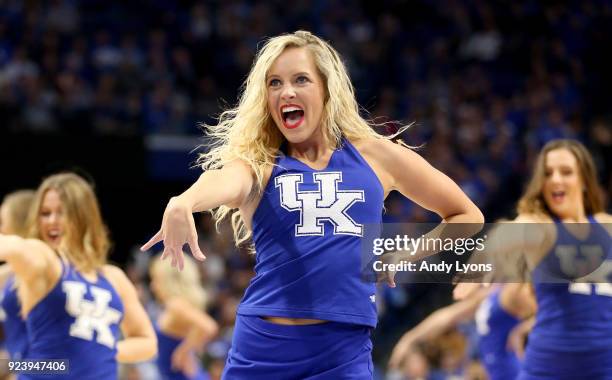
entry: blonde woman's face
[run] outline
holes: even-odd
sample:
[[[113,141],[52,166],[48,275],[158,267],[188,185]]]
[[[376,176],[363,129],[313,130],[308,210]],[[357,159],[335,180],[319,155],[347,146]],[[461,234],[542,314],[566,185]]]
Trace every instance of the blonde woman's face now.
[[[543,195],[548,208],[556,215],[561,218],[575,215],[576,211],[584,208],[583,195],[583,190],[584,186],[580,174],[577,161],[575,157],[569,150],[561,148],[553,150],[547,153],[545,159],[545,179],[543,189]]]
[[[284,136],[290,143],[297,144],[310,140],[314,136],[321,135],[320,127],[322,118],[324,97],[325,92],[323,79],[318,72],[313,58],[308,50],[303,48],[288,48],[274,61],[268,73],[266,80],[268,98],[267,101],[268,109],[276,125]]]
[[[57,191],[53,189],[49,189],[45,194],[42,201],[38,217],[39,230],[41,235],[42,240],[48,244],[53,248],[57,249],[59,247],[65,228],[65,217],[63,208],[63,204]]]

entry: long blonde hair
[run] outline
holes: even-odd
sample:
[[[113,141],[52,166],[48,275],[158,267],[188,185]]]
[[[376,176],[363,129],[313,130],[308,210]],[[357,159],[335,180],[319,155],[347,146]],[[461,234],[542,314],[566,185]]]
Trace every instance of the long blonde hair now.
[[[78,175],[71,173],[61,173],[46,178],[39,187],[29,214],[30,237],[42,239],[38,221],[44,197],[48,191],[55,190],[58,194],[62,203],[62,209],[64,216],[63,234],[59,248],[59,252],[63,255],[75,266],[77,270],[85,272],[98,269],[106,263],[110,246],[110,242],[107,229],[103,222],[96,196],[90,184]]]
[[[33,203],[35,195],[35,191],[31,190],[20,190],[7,194],[2,201],[2,206],[7,211],[7,215],[14,234],[24,237],[27,235],[28,227],[28,216],[30,208]],[[6,223],[9,221],[3,220],[2,223]]]
[[[186,300],[195,307],[201,310],[205,308],[207,300],[206,292],[201,285],[201,279],[199,271],[194,261],[186,254],[184,258],[184,266],[182,270],[178,271],[170,264],[169,260],[161,260],[159,254],[152,262],[150,271],[160,274],[163,278],[164,289],[170,297],[180,297]]]
[[[563,139],[557,139],[549,142],[542,148],[537,157],[532,177],[523,195],[518,202],[517,212],[519,213],[552,215],[543,197],[542,190],[546,176],[546,156],[551,151],[559,149],[567,149],[576,159],[579,171],[579,175],[585,187],[583,196],[585,211],[587,215],[592,215],[603,211],[603,202],[598,187],[596,168],[592,157],[586,148],[579,142],[575,140]]]
[[[384,136],[377,133],[372,127],[381,125],[364,119],[360,114],[360,108],[355,98],[355,92],[346,68],[337,51],[325,41],[307,31],[298,31],[268,39],[257,54],[246,81],[242,84],[237,107],[222,112],[216,125],[205,125],[207,134],[211,139],[208,152],[201,154],[198,161],[204,170],[221,168],[234,160],[242,160],[250,166],[256,178],[256,185],[253,190],[251,196],[261,193],[265,179],[264,174],[267,169],[273,166],[284,137],[275,125],[267,105],[267,94],[266,77],[270,68],[274,62],[286,49],[305,47],[311,53],[318,70],[325,83],[326,90],[321,125],[326,142],[331,146],[338,147],[343,137],[353,141],[365,138],[392,138],[404,131],[406,126],[392,136]],[[235,210],[231,218],[235,241],[237,246],[251,238],[251,232],[246,227],[239,211]],[[222,206],[212,212],[217,224],[233,211],[228,206]]]

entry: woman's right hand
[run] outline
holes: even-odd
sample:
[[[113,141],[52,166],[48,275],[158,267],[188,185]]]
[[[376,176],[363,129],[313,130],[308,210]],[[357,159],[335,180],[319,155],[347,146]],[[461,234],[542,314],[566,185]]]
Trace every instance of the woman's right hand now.
[[[141,247],[141,251],[146,251],[159,242],[163,241],[164,248],[161,259],[171,256],[172,260],[172,266],[178,266],[179,270],[182,270],[184,264],[183,251],[183,245],[188,244],[192,254],[197,260],[206,260],[205,256],[201,251],[198,244],[198,238],[191,208],[178,197],[173,197],[169,202],[164,212],[161,228],[150,240]]]

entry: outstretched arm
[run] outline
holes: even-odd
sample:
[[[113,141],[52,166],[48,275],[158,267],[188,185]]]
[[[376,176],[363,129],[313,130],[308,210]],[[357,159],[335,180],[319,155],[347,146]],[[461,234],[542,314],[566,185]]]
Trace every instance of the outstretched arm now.
[[[188,244],[194,257],[200,260],[206,259],[198,245],[197,233],[192,213],[213,209],[223,205],[234,208],[239,207],[246,201],[254,183],[252,172],[249,166],[241,161],[236,161],[218,170],[210,170],[203,173],[195,183],[181,195],[172,198],[165,209],[160,230],[145,244],[140,249],[144,251],[161,241],[165,242],[162,259],[170,255],[174,266],[178,265],[180,270],[183,266],[183,255],[182,250],[184,245]]]
[[[41,241],[34,239],[25,239],[15,235],[4,235],[0,234],[0,261],[6,261],[8,265],[17,277],[27,282],[32,278],[38,276],[46,270],[48,262],[47,258],[49,254],[54,255],[50,248]]]
[[[482,288],[475,292],[468,298],[437,310],[415,327],[403,335],[392,351],[391,357],[389,363],[389,368],[399,368],[402,362],[415,345],[420,342],[428,339],[432,339],[438,336],[450,327],[458,324],[473,317],[480,303],[485,299],[491,288]]]

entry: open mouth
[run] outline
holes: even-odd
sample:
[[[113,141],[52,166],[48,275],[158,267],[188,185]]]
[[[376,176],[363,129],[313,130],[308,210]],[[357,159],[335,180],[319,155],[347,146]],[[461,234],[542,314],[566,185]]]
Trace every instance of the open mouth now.
[[[49,231],[47,234],[48,243],[49,242],[55,244],[59,243],[59,242],[61,239],[61,235],[60,231]]]
[[[559,203],[563,202],[564,199],[566,194],[565,191],[553,191],[551,195],[552,195],[552,199],[554,203]]]
[[[300,107],[296,105],[283,105],[281,108],[281,114],[283,122],[284,127],[288,129],[292,129],[296,128],[301,125],[304,119],[304,110]]]

